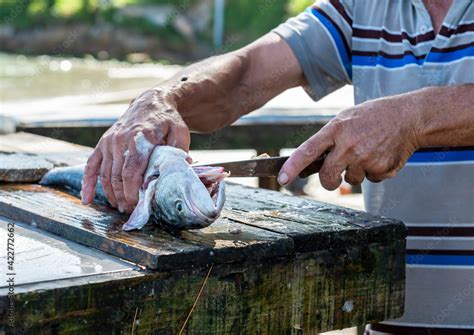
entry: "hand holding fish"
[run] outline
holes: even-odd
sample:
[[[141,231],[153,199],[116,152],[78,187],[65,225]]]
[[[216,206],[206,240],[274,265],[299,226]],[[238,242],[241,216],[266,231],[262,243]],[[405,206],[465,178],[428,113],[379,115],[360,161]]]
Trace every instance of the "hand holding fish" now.
[[[82,200],[84,204],[90,204],[94,198],[96,185],[99,174],[103,190],[110,204],[122,211],[131,212],[138,201],[138,192],[143,183],[143,176],[153,149],[156,145],[170,145],[187,151],[189,149],[190,137],[188,128],[172,104],[163,94],[156,90],[149,90],[134,100],[126,112],[103,136],[89,158],[85,170],[82,189]]]

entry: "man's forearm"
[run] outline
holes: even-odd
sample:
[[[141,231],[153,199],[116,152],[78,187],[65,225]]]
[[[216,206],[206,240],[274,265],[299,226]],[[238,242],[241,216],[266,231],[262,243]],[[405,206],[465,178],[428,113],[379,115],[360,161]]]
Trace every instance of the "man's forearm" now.
[[[418,139],[420,147],[441,146],[465,146],[474,144],[474,84],[467,84],[463,85],[446,87],[431,87],[419,90],[412,93],[407,93],[412,95],[412,100],[415,105],[414,111],[419,109],[418,130]]]
[[[155,88],[163,98],[172,102],[190,129],[207,132],[215,130],[231,123],[243,115],[256,109],[278,94],[289,88],[303,84],[304,78],[298,63],[290,48],[286,44],[278,35],[270,33],[245,48],[223,55],[210,58],[185,68],[170,79]]]

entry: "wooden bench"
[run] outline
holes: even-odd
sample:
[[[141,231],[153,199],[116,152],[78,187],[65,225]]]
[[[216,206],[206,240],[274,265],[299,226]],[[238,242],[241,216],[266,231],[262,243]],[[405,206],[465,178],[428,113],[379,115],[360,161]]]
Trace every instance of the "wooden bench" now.
[[[88,334],[120,332],[129,333],[237,333],[284,334],[292,332],[311,334],[394,318],[402,315],[404,302],[405,250],[405,226],[398,221],[271,191],[228,183],[227,201],[220,220],[205,229],[171,233],[150,224],[140,232],[124,233],[120,228],[127,217],[102,205],[82,206],[76,198],[62,191],[31,184],[2,183],[0,187],[0,234],[5,247],[9,232],[14,231],[14,259],[0,283],[0,330],[8,330],[9,316],[15,323],[18,333],[48,334],[53,333],[75,333]],[[0,136],[0,152],[29,154],[39,156],[55,165],[80,164],[92,149],[30,134],[18,133]],[[9,256],[3,253],[0,261],[7,264]],[[11,289],[7,282],[11,276],[16,284]]]

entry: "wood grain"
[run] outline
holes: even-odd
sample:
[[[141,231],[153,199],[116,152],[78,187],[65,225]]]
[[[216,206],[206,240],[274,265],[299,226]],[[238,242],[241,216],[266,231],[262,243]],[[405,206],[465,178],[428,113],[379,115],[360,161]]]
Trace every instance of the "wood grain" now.
[[[214,265],[200,298],[185,330],[185,334],[313,334],[398,317],[403,313],[404,288],[404,272],[403,255],[398,251],[404,249],[404,240],[385,245],[375,244],[348,248],[344,251],[325,250],[259,261],[251,259],[242,262]],[[15,301],[18,333],[45,334],[78,334],[129,333],[135,320],[136,334],[177,334],[188,314],[209,270],[208,266],[165,272],[135,271],[104,274],[103,278],[95,277],[62,280],[55,283],[39,283],[26,288],[18,287]],[[0,289],[0,305],[8,303],[5,290]],[[342,308],[346,303],[354,308],[347,310]]]
[[[293,241],[287,236],[243,224],[224,218],[219,220],[209,227],[199,230],[173,233],[165,231],[160,227],[148,224],[142,231],[124,232],[120,229],[128,217],[115,210],[102,205],[83,206],[78,199],[64,192],[38,185],[5,184],[0,186],[0,214],[12,219],[31,224],[39,228],[77,242],[153,269],[163,270],[242,260],[248,257],[257,258],[266,258],[291,254],[294,250]]]
[[[0,182],[36,182],[40,180],[46,172],[54,167],[53,163],[42,157],[34,155],[32,155],[13,153],[9,154],[5,153],[0,153]]]

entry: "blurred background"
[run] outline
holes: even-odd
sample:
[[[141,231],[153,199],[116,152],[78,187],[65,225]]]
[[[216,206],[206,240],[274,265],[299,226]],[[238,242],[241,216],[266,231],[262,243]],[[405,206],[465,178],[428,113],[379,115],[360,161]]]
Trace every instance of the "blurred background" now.
[[[182,66],[206,57],[232,51],[253,41],[311,4],[310,0],[43,0],[0,0],[0,132],[29,131],[86,145],[93,146],[102,132],[120,116],[134,97],[172,75]],[[333,115],[353,104],[352,87],[346,87],[316,103],[299,88],[290,90],[271,101],[256,113],[257,117],[245,122],[260,122],[262,116],[267,120],[278,120],[295,125],[304,125],[312,120],[327,122]],[[317,176],[302,180],[287,191],[359,209],[363,208],[361,195],[345,184],[337,192],[329,192],[320,187]],[[192,156],[201,162],[246,159],[262,152],[261,148],[223,145],[219,137],[211,138],[204,145],[192,146]],[[306,132],[298,132],[278,150],[270,149],[270,155],[288,154],[311,134],[306,128]],[[253,186],[257,186],[257,180],[248,178],[235,181]]]
[[[79,57],[92,56],[102,60],[109,59],[125,60],[135,62],[160,61],[166,63],[184,63],[205,57],[217,52],[229,51],[249,43],[289,17],[298,13],[312,2],[308,0],[183,0],[179,1],[163,0],[2,0],[0,11],[2,26],[0,41],[3,50],[28,54],[48,54],[53,53]],[[67,47],[61,45],[64,40],[69,40]]]

